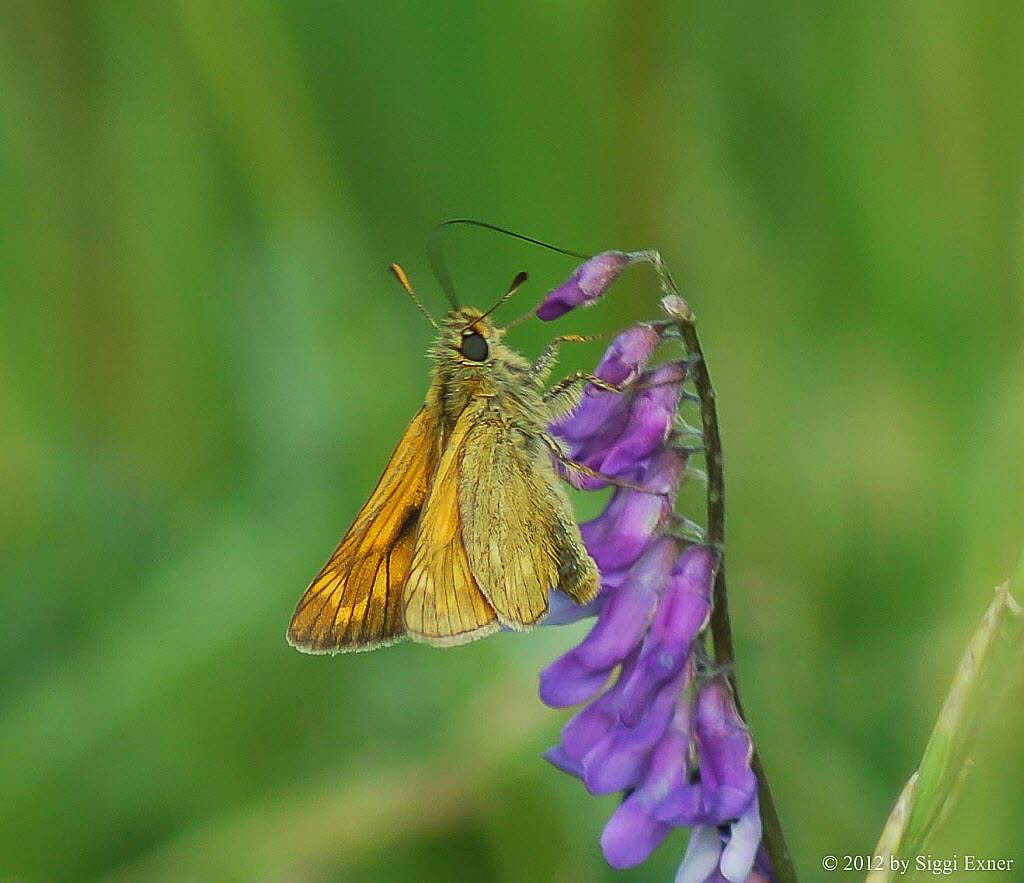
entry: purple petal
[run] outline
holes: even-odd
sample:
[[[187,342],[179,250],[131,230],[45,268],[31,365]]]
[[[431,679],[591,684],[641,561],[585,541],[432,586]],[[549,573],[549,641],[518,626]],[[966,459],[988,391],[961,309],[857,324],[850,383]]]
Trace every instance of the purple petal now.
[[[613,594],[626,582],[629,577],[632,566],[617,570],[609,571],[601,571],[601,590],[598,597],[604,596],[606,600]]]
[[[631,793],[611,818],[602,837],[602,844],[609,863],[617,867],[629,867],[642,861],[674,825],[658,817],[652,810],[668,791],[679,786],[685,780],[687,748],[689,741],[686,706],[684,702],[677,706],[671,725],[651,757],[650,767],[641,786]],[[590,772],[588,756],[584,763],[584,781],[589,783]],[[674,683],[675,691],[671,698],[675,700],[679,685]]]
[[[652,753],[650,767],[642,787],[648,799],[652,804],[660,802],[670,793],[686,784],[691,738],[690,704],[687,697],[678,696],[673,715],[663,736]],[[688,682],[690,672],[687,672],[683,684]]]
[[[601,399],[590,405],[585,398],[581,406],[585,419],[582,425],[574,423],[581,411],[577,410],[569,419],[570,423],[553,426],[554,430],[568,441],[568,455],[593,470],[611,476],[633,477],[644,461],[662,447],[672,426],[685,375],[684,365],[678,363],[664,363],[641,375],[635,385],[620,393],[608,392],[604,394],[616,397],[614,401]],[[595,490],[607,486],[606,481],[561,470],[575,486],[588,490]],[[591,417],[601,416],[600,429],[585,435],[582,431],[590,427]]]
[[[582,459],[592,468],[607,475],[615,476],[631,470],[663,445],[673,424],[685,375],[684,367],[675,363],[663,363],[645,374],[641,381],[642,387],[631,406],[627,428],[604,452],[599,465],[589,462],[596,455],[594,450],[587,452]]]
[[[654,806],[653,815],[660,820],[668,822],[676,826],[693,826],[705,823],[705,814],[702,809],[702,795],[699,781],[691,782],[687,780],[678,783],[676,787],[670,790],[663,799]]]
[[[649,768],[641,786],[635,793],[642,794],[645,804],[651,807],[653,816],[658,820],[675,825],[680,825],[680,818],[685,820],[682,824],[693,824],[700,821],[701,794],[699,784],[691,783],[688,776],[690,760],[691,732],[689,716],[689,702],[684,698],[680,697],[670,724],[651,755]]]
[[[581,534],[588,551],[601,572],[622,570],[634,563],[650,542],[658,529],[670,515],[677,486],[685,462],[684,458],[674,451],[663,450],[650,458],[634,475],[632,480],[640,486],[658,493],[648,493],[622,488],[616,490],[605,509],[597,518],[580,525]]]
[[[695,704],[693,731],[700,763],[699,780],[676,786],[654,809],[653,814],[660,820],[679,825],[720,825],[742,817],[756,799],[757,781],[750,767],[752,740],[736,709],[731,690],[724,678],[718,677],[704,684],[699,691]]]
[[[624,661],[618,680],[608,691],[573,717],[563,728],[561,746],[566,757],[582,764],[582,760],[618,721],[618,710],[620,699],[620,685],[629,674],[637,658],[634,653]]]
[[[658,821],[651,816],[649,811],[634,794],[624,800],[612,815],[602,833],[601,844],[607,862],[613,867],[620,869],[633,867],[643,862],[672,829],[671,825]]]
[[[550,428],[554,434],[567,441],[570,455],[577,459],[579,454],[585,450],[583,443],[589,441],[592,448],[598,439],[606,439],[606,446],[619,437],[625,430],[635,392],[627,388],[622,392],[603,390],[588,386],[578,406],[567,416],[552,423]]]
[[[616,696],[610,691],[585,708],[570,720],[563,729],[561,745],[566,757],[580,763],[581,779],[586,772],[585,759],[597,744],[603,740],[617,721]]]
[[[652,325],[641,324],[631,327],[617,335],[609,346],[593,373],[600,379],[619,386],[635,381],[660,341],[660,333]],[[572,414],[553,423],[551,428],[554,433],[570,441],[577,441],[607,430],[610,423],[619,424],[628,418],[629,405],[624,398],[624,394],[588,385],[579,404]]]
[[[571,775],[582,778],[583,772],[581,763],[568,755],[561,743],[547,750],[544,755],[545,759],[558,769]]]
[[[560,590],[556,588],[551,590],[549,597],[549,611],[542,621],[542,625],[550,626],[570,624],[585,618],[591,618],[599,612],[607,596],[606,592],[602,591],[591,601],[585,604],[580,604]]]
[[[606,667],[594,666],[582,657],[577,647],[557,659],[546,667],[540,674],[539,696],[546,705],[554,708],[569,707],[583,702],[597,694],[606,682],[614,663]]]
[[[745,724],[739,717],[730,688],[724,678],[718,677],[704,684],[697,696],[695,712],[695,733],[701,761],[701,784],[708,822],[721,823],[741,816],[756,796],[757,781],[750,767],[753,743]]]
[[[636,379],[661,340],[661,333],[651,324],[639,323],[616,335],[602,357],[594,372],[597,377],[615,385],[622,385]],[[587,387],[594,392],[598,392],[597,387]]]
[[[674,566],[668,585],[661,595],[653,622],[643,642],[637,666],[623,688],[624,696],[622,715],[624,722],[630,723],[650,701],[650,697],[667,681],[673,678],[681,671],[689,656],[692,642],[710,617],[712,584],[718,557],[709,547],[693,546],[685,550]]]
[[[647,634],[641,649],[636,668],[622,687],[622,703],[620,715],[625,725],[634,726],[666,683],[675,683],[687,659],[687,653],[676,653],[667,648],[663,654]]]
[[[544,321],[554,319],[581,305],[590,305],[602,295],[618,276],[634,259],[632,254],[620,251],[607,251],[594,256],[578,266],[566,282],[549,292],[535,314]]]
[[[572,652],[587,666],[596,670],[607,670],[620,662],[639,645],[653,615],[659,594],[665,586],[678,553],[677,541],[669,537],[661,537],[651,545],[631,568],[626,580],[608,599],[591,631]]]
[[[720,825],[741,817],[756,798],[757,781],[750,767],[752,740],[737,712],[730,688],[724,678],[718,677],[704,684],[699,691],[695,704],[694,731],[700,765],[698,782],[673,791],[654,810],[655,817],[679,825]],[[691,788],[700,788],[700,805],[695,810]]]
[[[636,786],[646,774],[643,789],[650,792],[651,774],[647,773],[649,765],[656,758],[651,752],[663,739],[672,720],[684,681],[682,676],[665,685],[654,696],[634,726],[622,721],[620,693],[620,712],[617,721],[583,758],[583,781],[592,794],[609,794]],[[653,786],[656,790],[667,770],[660,767],[652,772],[655,779]],[[682,757],[685,765],[685,751],[689,735],[687,730],[682,746]]]
[[[718,564],[718,555],[709,546],[691,546],[684,551],[673,568],[669,589],[665,594],[652,628],[652,634],[663,643],[691,641],[706,623],[710,608],[714,580]]]

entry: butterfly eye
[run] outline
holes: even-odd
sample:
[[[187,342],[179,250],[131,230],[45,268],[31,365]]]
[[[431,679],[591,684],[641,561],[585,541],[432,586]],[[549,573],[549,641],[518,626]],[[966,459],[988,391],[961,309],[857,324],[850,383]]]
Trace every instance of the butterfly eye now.
[[[469,360],[476,362],[483,362],[488,358],[489,350],[486,339],[478,333],[474,332],[464,336],[462,341],[461,350],[462,355]]]

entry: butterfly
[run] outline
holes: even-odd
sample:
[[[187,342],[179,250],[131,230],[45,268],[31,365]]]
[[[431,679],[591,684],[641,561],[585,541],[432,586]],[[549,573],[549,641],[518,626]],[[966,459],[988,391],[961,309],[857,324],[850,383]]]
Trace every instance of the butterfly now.
[[[506,628],[522,631],[536,626],[548,611],[550,590],[556,587],[581,605],[595,597],[599,589],[599,572],[584,546],[554,461],[568,458],[547,427],[552,420],[573,410],[586,381],[605,389],[619,389],[581,371],[545,389],[561,342],[590,339],[572,335],[557,338],[532,362],[502,343],[506,330],[490,322],[490,314],[527,280],[521,272],[504,296],[488,311],[456,306],[437,323],[421,304],[401,268],[392,264],[391,271],[438,332],[430,351],[431,379],[425,401],[400,440],[377,485],[339,545],[300,599],[287,631],[288,642],[305,653],[329,653],[373,649],[406,637],[437,646],[460,645]]]

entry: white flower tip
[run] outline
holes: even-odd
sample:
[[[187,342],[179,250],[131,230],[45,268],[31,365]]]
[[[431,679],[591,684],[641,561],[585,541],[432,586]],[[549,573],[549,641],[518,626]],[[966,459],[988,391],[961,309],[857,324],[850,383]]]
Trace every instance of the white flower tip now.
[[[732,883],[744,883],[751,872],[761,840],[762,829],[757,800],[731,827],[731,836],[722,853],[720,867],[721,874]]]
[[[686,853],[675,877],[674,883],[703,883],[717,869],[722,851],[720,835],[715,827],[699,826],[692,830]]]

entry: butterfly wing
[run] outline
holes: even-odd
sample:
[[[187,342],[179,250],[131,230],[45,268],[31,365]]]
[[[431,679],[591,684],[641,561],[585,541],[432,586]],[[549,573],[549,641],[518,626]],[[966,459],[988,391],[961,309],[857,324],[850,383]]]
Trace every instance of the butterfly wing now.
[[[495,632],[499,627],[498,618],[477,584],[463,540],[463,526],[459,500],[460,464],[468,440],[475,435],[479,409],[471,404],[458,419],[439,462],[417,529],[414,552],[404,595],[404,619],[406,630],[413,639],[440,646],[448,646],[465,643]]]
[[[585,551],[569,502],[556,477],[549,451],[537,429],[508,422],[493,414],[478,421],[465,443],[460,466],[460,506],[463,536],[470,566],[479,586],[503,625],[520,630],[532,627],[547,613],[549,589],[559,587],[580,603],[594,598],[600,585],[596,567]]]
[[[401,611],[402,586],[408,574],[413,555],[413,542],[420,514],[442,444],[440,427],[434,409],[429,405],[419,410],[393,453],[378,484],[326,565],[306,590],[295,611],[287,632],[288,641],[299,650],[315,654],[368,649],[397,641],[404,633]]]

